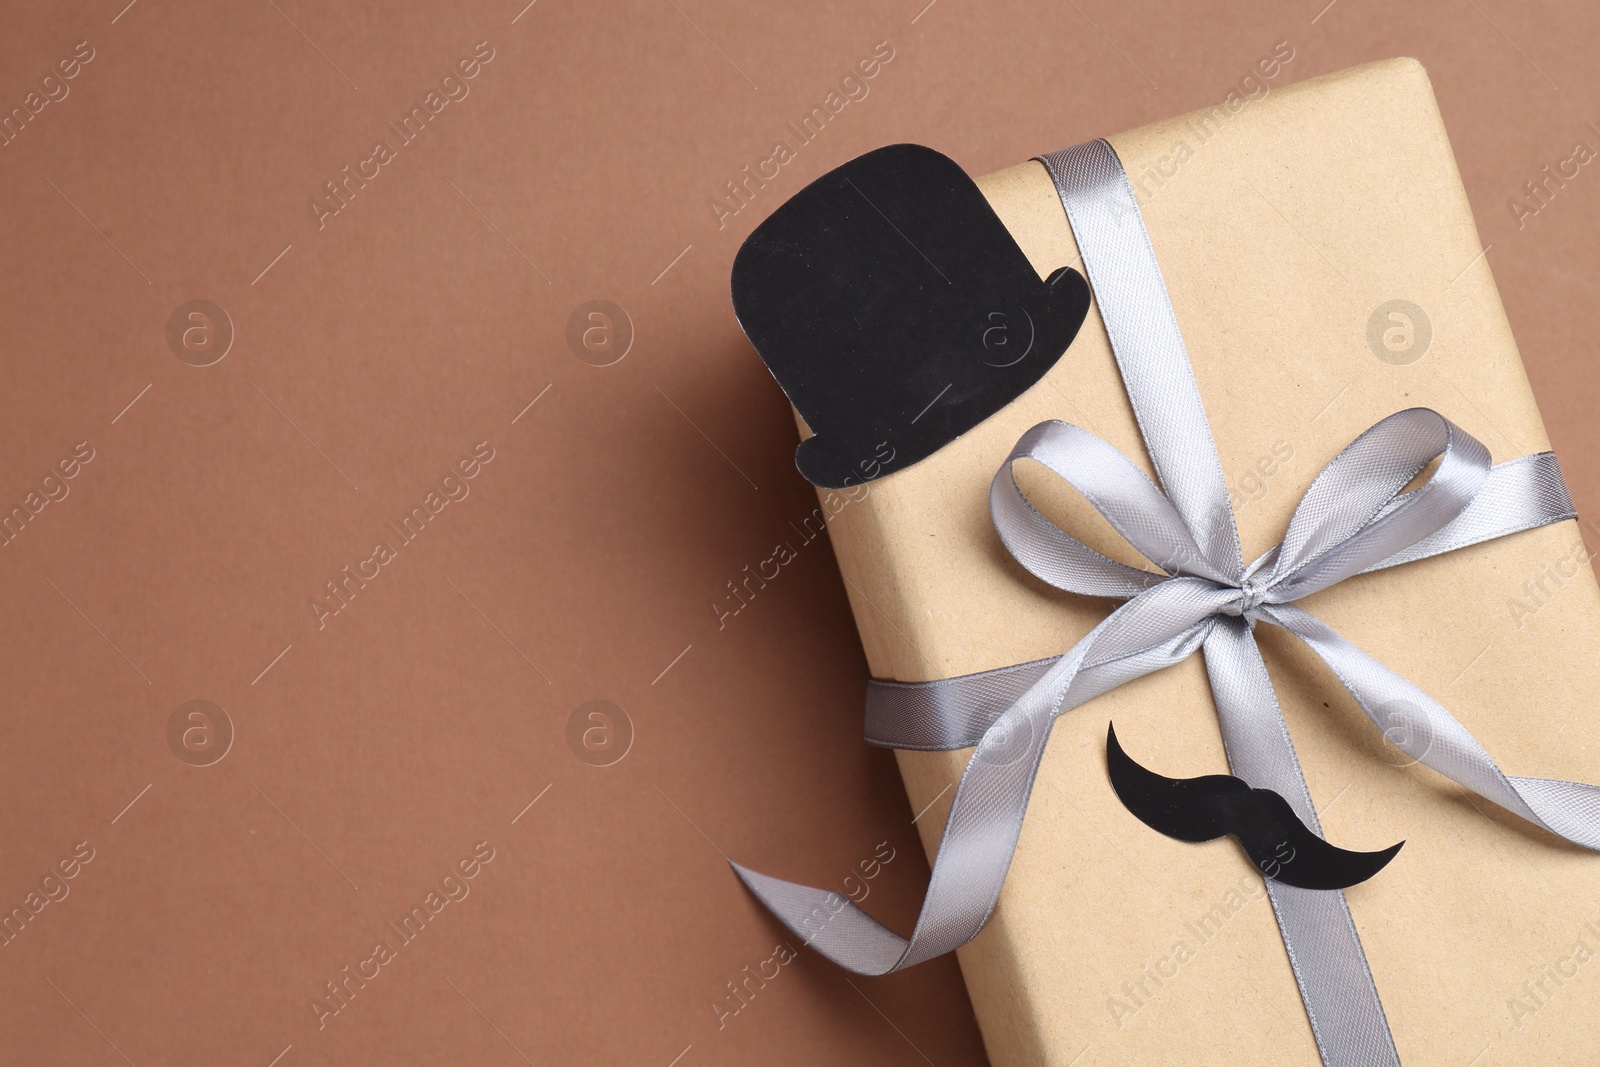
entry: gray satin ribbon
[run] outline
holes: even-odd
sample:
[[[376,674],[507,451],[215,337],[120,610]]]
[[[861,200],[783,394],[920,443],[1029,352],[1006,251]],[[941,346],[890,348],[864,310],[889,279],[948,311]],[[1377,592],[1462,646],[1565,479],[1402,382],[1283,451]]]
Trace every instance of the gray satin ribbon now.
[[[836,893],[775,879],[733,864],[742,880],[782,922],[825,956],[857,974],[884,975],[953,950],[976,936],[990,916],[1009,868],[1034,782],[1055,717],[1114,688],[1202,651],[1231,770],[1250,784],[1278,791],[1319,836],[1320,825],[1252,630],[1259,621],[1281,627],[1304,641],[1330,668],[1381,730],[1402,707],[1409,727],[1395,744],[1409,756],[1511,811],[1581,846],[1600,849],[1600,789],[1584,783],[1506,776],[1467,730],[1437,702],[1293,603],[1351,576],[1417,560],[1576,516],[1554,455],[1542,452],[1493,467],[1486,447],[1436,412],[1415,407],[1384,418],[1349,444],[1321,471],[1296,508],[1280,545],[1245,564],[1215,444],[1152,247],[1120,162],[1108,144],[1098,140],[1043,157],[1066,210],[1160,488],[1115,448],[1083,429],[1061,422],[1042,423],[1025,433],[990,484],[990,513],[1005,547],[1032,574],[1059,590],[1125,601],[1064,655],[925,684],[873,680],[867,700],[867,738],[876,745],[920,750],[974,749],[955,794],[921,914],[909,939],[901,938]],[[1320,1053],[1329,1066],[1398,1064],[1397,1053],[1342,891],[1301,890],[1268,879],[1269,893]],[[1036,511],[1015,483],[1012,467],[1023,458],[1037,462],[1073,486],[1159,573],[1116,563],[1075,540]],[[1404,487],[1436,458],[1439,465],[1416,490]]]

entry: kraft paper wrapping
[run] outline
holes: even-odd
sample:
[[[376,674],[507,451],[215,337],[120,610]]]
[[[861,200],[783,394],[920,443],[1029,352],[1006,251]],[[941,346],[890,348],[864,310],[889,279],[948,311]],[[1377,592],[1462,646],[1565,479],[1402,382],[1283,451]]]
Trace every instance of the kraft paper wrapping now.
[[[1135,187],[1194,366],[1232,493],[1247,560],[1277,542],[1310,480],[1343,445],[1380,418],[1407,406],[1432,406],[1486,443],[1497,462],[1549,448],[1424,69],[1398,58],[1276,90],[1239,108],[1199,112],[1111,138]],[[1195,846],[1165,838],[1136,821],[1114,798],[1103,764],[1107,720],[1144,764],[1176,778],[1227,769],[1200,657],[1070,711],[1057,722],[994,920],[959,956],[990,1054],[995,1064],[1317,1064],[1317,1054],[1269,905],[1247,857],[1228,841]],[[1329,840],[1355,850],[1408,842],[1387,870],[1347,894],[1403,1060],[1408,1064],[1575,1062],[1598,1044],[1600,858],[1537,830],[1409,760],[1387,743],[1318,660],[1284,633],[1263,625],[1260,640]],[[1040,420],[1062,419],[1091,429],[1150,471],[1098,314],[1096,308],[1058,366],[1017,401],[925,462],[871,484],[870,494],[831,519],[832,537],[872,672],[879,677],[926,681],[1064,652],[1115,605],[1048,589],[1007,557],[987,516],[987,484],[1017,437]],[[1588,710],[1600,688],[1600,597],[1577,522],[1570,521],[1340,584],[1301,604],[1442,701],[1509,773],[1600,782],[1600,718]],[[1040,274],[1080,261],[1060,202],[1042,166],[1031,161],[978,182]],[[931,858],[968,752],[899,754],[899,766]],[[1143,564],[1081,500],[1025,470],[1024,488],[1057,523],[1116,559]]]

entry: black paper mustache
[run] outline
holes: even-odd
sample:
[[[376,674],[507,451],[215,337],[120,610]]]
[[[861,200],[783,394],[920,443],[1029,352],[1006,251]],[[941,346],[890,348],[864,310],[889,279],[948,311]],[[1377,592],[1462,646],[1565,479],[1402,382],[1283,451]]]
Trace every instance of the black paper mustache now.
[[[1265,876],[1292,886],[1310,889],[1344,889],[1374,876],[1397,854],[1405,841],[1376,852],[1354,852],[1331,845],[1304,826],[1284,797],[1271,790],[1253,787],[1231,775],[1211,775],[1187,779],[1170,779],[1148,770],[1129,757],[1119,745],[1113,725],[1107,728],[1107,767],[1114,790],[1126,808],[1138,819],[1164,835],[1190,842],[1207,842],[1228,834],[1234,836]]]

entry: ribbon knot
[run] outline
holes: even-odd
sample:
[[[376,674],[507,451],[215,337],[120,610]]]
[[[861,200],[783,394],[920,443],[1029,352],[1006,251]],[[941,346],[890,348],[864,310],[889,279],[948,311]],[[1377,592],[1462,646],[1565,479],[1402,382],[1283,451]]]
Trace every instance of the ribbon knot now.
[[[1264,603],[1270,588],[1270,584],[1258,581],[1252,573],[1248,573],[1241,578],[1237,588],[1239,595],[1237,601],[1226,609],[1226,613],[1242,617],[1253,628],[1257,616],[1255,610]]]

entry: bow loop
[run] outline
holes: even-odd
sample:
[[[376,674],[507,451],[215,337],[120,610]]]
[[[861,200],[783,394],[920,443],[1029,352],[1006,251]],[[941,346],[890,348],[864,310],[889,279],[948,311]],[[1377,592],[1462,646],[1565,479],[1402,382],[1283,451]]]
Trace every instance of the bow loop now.
[[[1412,408],[1388,416],[1354,439],[1319,473],[1296,508],[1267,583],[1266,603],[1283,604],[1322,590],[1428,537],[1464,512],[1483,487],[1491,470],[1488,450],[1472,436],[1429,408]],[[1439,465],[1423,485],[1406,493],[1404,488],[1437,457]]]
[[[1050,421],[1038,424],[1022,436],[990,484],[990,506],[995,525],[1008,551],[1031,573],[1054,587],[1082,594],[1130,599],[1174,574],[1197,575],[1225,585],[1227,570],[1208,561],[1173,504],[1135,464],[1104,440],[1070,423]],[[1167,573],[1155,573],[1116,562],[1082,544],[1033,508],[1015,481],[1014,467],[1022,459],[1033,459],[1075,488],[1131,546]]]

